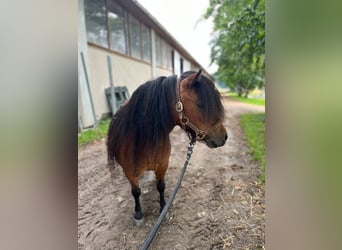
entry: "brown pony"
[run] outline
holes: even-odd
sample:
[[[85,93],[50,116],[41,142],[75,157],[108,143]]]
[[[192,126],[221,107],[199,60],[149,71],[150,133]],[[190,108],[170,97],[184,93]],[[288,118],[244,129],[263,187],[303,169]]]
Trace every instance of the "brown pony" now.
[[[201,141],[206,143],[209,148],[222,147],[227,139],[227,132],[223,126],[224,112],[219,93],[210,79],[201,74],[201,69],[197,72],[189,71],[182,74],[178,80],[175,75],[168,77],[161,77],[155,80],[149,81],[139,87],[133,94],[130,100],[114,116],[109,126],[107,142],[108,162],[112,167],[115,159],[122,167],[124,172],[132,187],[131,191],[135,201],[135,213],[134,217],[137,223],[143,219],[143,215],[139,199],[141,192],[139,185],[139,177],[147,170],[153,170],[156,174],[156,187],[160,194],[160,213],[165,205],[164,192],[165,186],[164,177],[167,170],[171,147],[169,134],[176,125],[181,126],[188,134],[192,141]]]

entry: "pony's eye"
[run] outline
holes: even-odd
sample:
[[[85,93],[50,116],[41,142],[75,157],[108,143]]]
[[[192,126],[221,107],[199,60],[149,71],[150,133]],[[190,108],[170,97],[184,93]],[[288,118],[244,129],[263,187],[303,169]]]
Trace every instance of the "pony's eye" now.
[[[203,109],[204,107],[205,106],[201,103],[197,103],[197,107],[200,109]]]

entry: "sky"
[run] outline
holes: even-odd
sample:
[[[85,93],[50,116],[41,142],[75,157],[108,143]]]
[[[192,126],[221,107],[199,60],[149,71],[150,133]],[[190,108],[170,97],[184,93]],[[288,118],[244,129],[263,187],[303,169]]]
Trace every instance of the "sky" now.
[[[211,19],[207,20],[201,20],[204,13],[209,5],[209,0],[137,0],[151,15],[155,17],[162,26],[164,26],[173,37],[211,74],[217,70],[217,66],[215,63],[210,66],[210,48],[209,43],[211,39],[211,34],[213,30],[213,23]]]

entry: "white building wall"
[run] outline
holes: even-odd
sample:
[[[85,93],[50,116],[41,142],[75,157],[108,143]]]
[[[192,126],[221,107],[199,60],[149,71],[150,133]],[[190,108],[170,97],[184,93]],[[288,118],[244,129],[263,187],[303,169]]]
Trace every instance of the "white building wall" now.
[[[86,67],[88,71],[88,77],[89,75],[88,53],[87,46],[87,40],[85,20],[84,5],[84,0],[78,0],[78,110],[81,122],[83,127],[89,127],[95,124],[95,119],[94,121],[91,103],[90,96],[86,80],[86,76],[82,62],[80,52],[83,52]]]
[[[112,59],[112,69],[114,86],[126,86],[128,89],[130,97],[134,91],[134,90],[147,81],[152,79],[151,72],[151,65],[138,60],[135,60],[129,57],[115,53],[113,53],[95,46],[89,45],[88,47],[90,71],[91,71],[91,81],[94,87],[93,97],[96,112],[96,116],[99,120],[106,114],[110,112],[110,109],[105,92],[105,89],[110,86],[109,75],[107,61],[107,55],[110,55]]]

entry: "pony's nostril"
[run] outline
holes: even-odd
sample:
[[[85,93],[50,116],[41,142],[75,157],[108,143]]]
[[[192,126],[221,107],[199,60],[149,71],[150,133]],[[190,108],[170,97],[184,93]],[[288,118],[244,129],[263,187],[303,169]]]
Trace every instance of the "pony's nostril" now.
[[[226,133],[225,138],[225,142],[228,138],[228,135]]]

